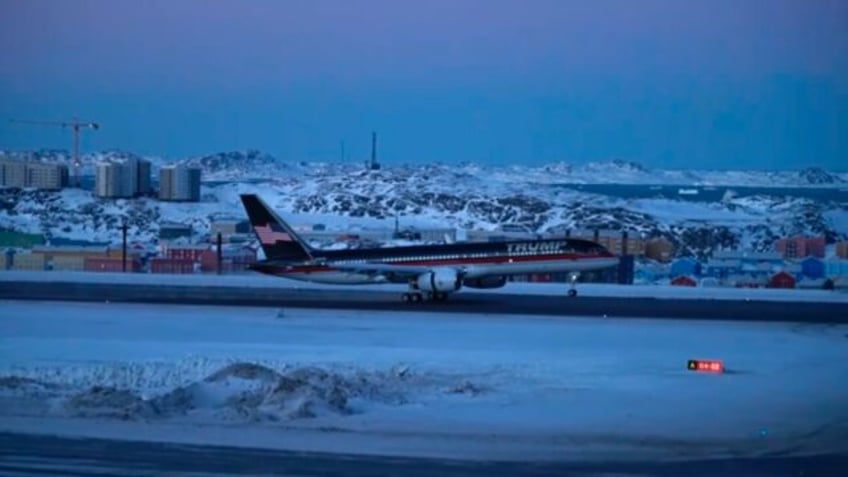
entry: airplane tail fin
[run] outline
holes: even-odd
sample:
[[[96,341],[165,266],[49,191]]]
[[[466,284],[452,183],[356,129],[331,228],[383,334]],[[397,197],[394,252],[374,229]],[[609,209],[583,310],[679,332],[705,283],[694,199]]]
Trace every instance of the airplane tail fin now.
[[[310,248],[307,243],[300,238],[261,198],[254,194],[241,194],[241,199],[251,224],[267,259],[299,261],[311,259]]]

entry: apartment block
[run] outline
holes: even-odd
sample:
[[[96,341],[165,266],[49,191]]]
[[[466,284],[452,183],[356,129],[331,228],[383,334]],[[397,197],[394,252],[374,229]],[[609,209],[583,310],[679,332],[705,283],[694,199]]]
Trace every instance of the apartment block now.
[[[54,190],[68,186],[68,166],[61,164],[21,161],[9,159],[0,159],[0,186],[7,187],[34,188]]]
[[[190,167],[182,165],[163,166],[160,170],[160,182],[159,199],[165,201],[182,201],[195,202],[200,200],[201,169],[196,167]]]
[[[150,161],[133,157],[128,157],[101,162],[96,165],[95,194],[100,197],[109,198],[131,198],[150,191]]]
[[[824,258],[825,254],[826,244],[824,236],[809,237],[801,235],[797,235],[792,237],[777,240],[774,244],[774,249],[785,258],[790,259],[796,258],[800,259],[809,256]]]

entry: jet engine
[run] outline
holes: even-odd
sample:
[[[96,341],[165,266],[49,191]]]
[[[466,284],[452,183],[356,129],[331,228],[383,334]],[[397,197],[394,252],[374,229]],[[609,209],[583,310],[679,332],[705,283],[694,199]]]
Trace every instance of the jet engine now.
[[[468,288],[485,289],[499,288],[505,286],[507,280],[506,276],[487,276],[483,277],[463,280],[463,285]]]
[[[438,269],[421,275],[416,279],[416,285],[419,290],[430,292],[451,292],[459,290],[462,286],[462,282],[457,271],[450,269]]]

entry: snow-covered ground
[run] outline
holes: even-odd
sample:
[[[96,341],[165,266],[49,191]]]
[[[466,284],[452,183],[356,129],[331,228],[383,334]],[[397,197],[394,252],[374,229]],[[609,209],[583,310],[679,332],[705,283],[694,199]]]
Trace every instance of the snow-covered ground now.
[[[315,289],[401,291],[407,291],[407,286],[402,284],[350,285],[328,285],[297,281],[260,274],[217,275],[199,274],[186,275],[172,274],[139,274],[51,271],[8,271],[0,271],[0,281],[20,281],[131,284],[170,286],[221,286],[299,289],[310,290]],[[844,290],[834,291],[811,289],[768,289],[713,287],[683,287],[664,285],[627,285],[587,283],[577,285],[579,296],[602,297],[639,297],[693,299],[761,300],[796,302],[843,302],[848,304],[848,294]],[[498,289],[481,289],[464,288],[457,293],[491,293],[551,295],[565,295],[569,285],[561,283],[541,283],[511,282]]]
[[[804,453],[848,450],[848,345],[848,327],[817,325],[525,317],[245,308],[22,302],[0,301],[0,426],[2,430],[341,452],[497,459],[673,458],[761,454],[773,452]],[[717,375],[686,371],[687,359],[723,359],[729,372]]]

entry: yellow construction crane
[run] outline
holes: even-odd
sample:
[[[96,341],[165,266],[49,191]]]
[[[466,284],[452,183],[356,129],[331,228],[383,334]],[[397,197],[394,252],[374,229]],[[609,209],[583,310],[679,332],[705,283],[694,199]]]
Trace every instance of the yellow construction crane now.
[[[98,123],[90,121],[81,121],[76,118],[69,121],[54,121],[32,120],[19,120],[13,119],[9,122],[20,124],[26,124],[46,126],[56,126],[64,128],[71,128],[73,131],[73,154],[74,180],[76,187],[80,187],[80,173],[81,161],[79,153],[80,137],[80,133],[81,129],[88,128],[96,130],[100,127]]]

